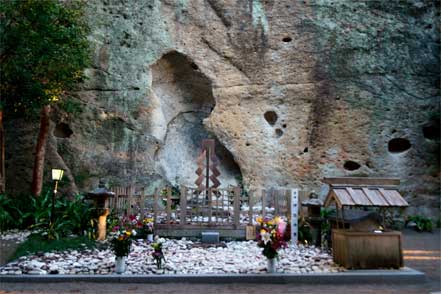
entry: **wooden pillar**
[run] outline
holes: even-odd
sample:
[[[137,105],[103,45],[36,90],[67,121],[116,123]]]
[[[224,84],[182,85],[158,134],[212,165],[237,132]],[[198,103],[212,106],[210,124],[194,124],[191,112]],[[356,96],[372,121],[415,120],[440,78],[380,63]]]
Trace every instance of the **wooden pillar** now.
[[[145,217],[145,199],[146,201],[145,192],[145,187],[142,187],[140,193],[140,207],[141,213],[140,215],[143,220]]]
[[[158,198],[159,189],[157,188],[156,187],[154,194],[153,210],[154,210],[153,216],[154,218],[154,224],[159,223],[157,222],[158,208],[158,200],[159,196]]]
[[[209,188],[208,191],[208,207],[207,211],[208,217],[208,224],[211,225],[212,219],[212,188]]]
[[[171,201],[172,191],[171,187],[167,187],[167,198],[166,205],[167,223],[170,224],[171,222]]]
[[[181,186],[180,205],[180,210],[181,208],[180,214],[181,212],[180,219],[180,224],[181,226],[185,226],[186,224],[186,220],[187,202],[187,190],[185,186]]]
[[[252,225],[253,223],[253,196],[254,190],[250,190],[248,194],[248,203],[249,209],[248,213],[249,221],[249,225]]]
[[[235,187],[234,190],[234,225],[235,229],[238,229],[240,224],[240,198],[241,190],[239,187]]]

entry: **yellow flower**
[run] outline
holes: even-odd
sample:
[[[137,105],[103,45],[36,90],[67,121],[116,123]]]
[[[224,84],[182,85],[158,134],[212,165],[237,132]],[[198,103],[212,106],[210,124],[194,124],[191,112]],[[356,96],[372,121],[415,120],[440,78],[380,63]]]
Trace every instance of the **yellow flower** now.
[[[120,241],[122,241],[123,240],[123,236],[119,236],[118,239]]]
[[[281,218],[278,216],[277,216],[274,218],[274,222],[277,224],[279,224],[281,222]]]
[[[256,221],[259,223],[262,223],[263,222],[263,218],[261,217],[257,217]]]
[[[262,229],[261,229],[260,233],[261,235],[266,233],[266,230]]]

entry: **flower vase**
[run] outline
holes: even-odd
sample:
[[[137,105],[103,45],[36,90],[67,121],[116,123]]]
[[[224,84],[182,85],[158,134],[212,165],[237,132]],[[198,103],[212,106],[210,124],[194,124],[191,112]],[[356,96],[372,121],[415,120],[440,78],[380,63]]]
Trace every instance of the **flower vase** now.
[[[267,272],[270,273],[275,273],[276,271],[276,258],[267,258]]]
[[[152,243],[154,238],[153,239],[153,234],[147,234],[147,241],[148,243]]]
[[[126,270],[126,256],[117,256],[115,262],[115,271],[117,274],[121,274],[125,272]]]

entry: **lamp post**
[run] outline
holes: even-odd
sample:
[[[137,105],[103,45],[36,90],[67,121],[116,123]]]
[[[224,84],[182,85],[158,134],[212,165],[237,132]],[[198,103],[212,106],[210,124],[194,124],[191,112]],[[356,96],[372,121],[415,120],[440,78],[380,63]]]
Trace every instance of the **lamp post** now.
[[[55,181],[55,185],[52,198],[51,220],[51,224],[53,224],[54,220],[55,202],[55,197],[57,192],[58,182],[62,179],[64,172],[64,170],[62,169],[52,169],[52,180]]]

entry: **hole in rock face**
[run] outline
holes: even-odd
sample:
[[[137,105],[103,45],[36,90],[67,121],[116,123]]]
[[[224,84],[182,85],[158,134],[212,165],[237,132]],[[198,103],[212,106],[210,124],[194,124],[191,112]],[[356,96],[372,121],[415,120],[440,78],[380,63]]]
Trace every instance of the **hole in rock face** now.
[[[194,63],[195,62],[191,63],[191,67],[195,70],[198,70],[200,68]]]
[[[361,167],[360,164],[354,161],[349,160],[345,162],[343,167],[344,167],[345,170],[352,171],[357,170]]]
[[[303,152],[306,153],[309,151],[307,146],[306,148],[304,148]]]
[[[264,117],[265,119],[269,124],[273,126],[277,122],[278,118],[278,116],[276,112],[274,111],[268,111],[264,113]]]
[[[285,128],[287,127],[287,124],[283,124],[282,127]]]
[[[207,130],[204,125],[204,120],[209,117],[215,106],[215,101],[212,91],[212,83],[189,57],[177,52],[171,52],[165,55],[152,66],[152,87],[153,93],[152,100],[155,107],[152,112],[152,133],[160,143],[156,158],[164,179],[175,185],[186,185],[194,188],[197,176],[195,172],[197,168],[197,159],[200,154],[202,140],[210,138],[215,140],[216,144],[215,150],[219,161],[218,168],[221,174],[218,178],[221,183],[221,187],[238,184],[238,178],[242,177],[240,168],[229,150],[218,139],[215,135]]]
[[[291,42],[292,40],[292,38],[290,37],[285,37],[281,40],[284,42]]]
[[[283,131],[281,129],[277,128],[276,130],[275,128],[275,133],[278,138],[279,138],[283,135]]]
[[[67,123],[58,123],[55,128],[54,131],[54,136],[58,137],[59,138],[69,138],[73,133],[73,132],[70,127]]]
[[[388,151],[392,153],[401,153],[406,151],[411,148],[411,144],[410,144],[409,140],[402,138],[395,138],[391,140],[390,140],[388,144]]]
[[[423,134],[425,138],[431,140],[435,140],[440,138],[440,126],[439,124],[431,123],[430,124],[423,126]]]

